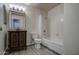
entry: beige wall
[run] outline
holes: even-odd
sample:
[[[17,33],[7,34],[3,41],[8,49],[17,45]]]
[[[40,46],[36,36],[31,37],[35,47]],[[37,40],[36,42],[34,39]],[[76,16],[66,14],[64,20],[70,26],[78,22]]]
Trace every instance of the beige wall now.
[[[28,31],[27,42],[28,45],[32,43],[31,42],[30,34],[34,32],[39,34],[40,30],[39,32],[39,20],[40,10],[35,8],[29,7],[26,6],[26,30]]]
[[[48,37],[48,23],[47,12],[43,11],[42,12],[42,37],[47,39]],[[44,31],[45,31],[45,32],[44,33]]]
[[[71,55],[79,55],[79,4],[73,3],[75,4],[65,4],[64,7],[65,16],[64,27],[64,47],[65,51],[64,49],[64,54]]]
[[[56,42],[60,43],[61,42],[62,44],[63,40],[63,22],[61,22],[61,19],[64,19],[64,4],[61,4],[52,9],[48,12],[48,18],[49,22],[48,20],[49,24],[49,30],[48,28],[49,32],[49,39]]]
[[[27,19],[26,23],[26,27],[27,31],[32,32],[37,32],[37,25],[36,25],[38,20],[36,18],[37,14],[36,16],[36,10],[32,8],[27,7],[29,8],[27,8],[26,6],[26,21]]]
[[[3,8],[1,3],[0,6],[0,27],[2,27],[2,31],[0,31],[0,54],[4,54],[2,53],[4,50],[4,30],[3,32],[4,28],[3,30],[4,25],[3,22],[4,22],[3,13]]]

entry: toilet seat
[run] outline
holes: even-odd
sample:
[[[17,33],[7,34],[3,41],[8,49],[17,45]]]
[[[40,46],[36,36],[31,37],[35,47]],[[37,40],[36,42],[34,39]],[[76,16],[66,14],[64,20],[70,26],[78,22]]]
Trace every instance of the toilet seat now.
[[[35,43],[41,43],[41,39],[34,39]]]

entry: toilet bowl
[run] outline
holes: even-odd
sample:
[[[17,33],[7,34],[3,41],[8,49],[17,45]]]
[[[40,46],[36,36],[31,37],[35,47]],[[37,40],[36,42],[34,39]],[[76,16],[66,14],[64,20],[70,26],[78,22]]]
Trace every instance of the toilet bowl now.
[[[36,38],[34,39],[35,43],[35,48],[40,49],[41,47],[40,43],[41,45],[41,39]]]
[[[41,44],[40,46],[41,43],[41,39],[39,37],[38,39],[38,34],[34,33],[32,33],[32,39],[33,39],[35,44],[35,48],[40,49],[41,48]]]

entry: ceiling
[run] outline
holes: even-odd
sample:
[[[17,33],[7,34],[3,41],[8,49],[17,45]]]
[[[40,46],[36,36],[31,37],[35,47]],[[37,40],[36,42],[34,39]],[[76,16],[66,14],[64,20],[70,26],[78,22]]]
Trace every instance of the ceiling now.
[[[29,3],[25,4],[27,5],[38,8],[45,11],[48,11],[53,8],[60,4],[61,3]]]
[[[48,11],[53,8],[60,4],[61,3],[20,3],[20,5],[22,5],[31,7],[38,8],[45,11]],[[16,4],[16,3],[15,2],[15,4]]]

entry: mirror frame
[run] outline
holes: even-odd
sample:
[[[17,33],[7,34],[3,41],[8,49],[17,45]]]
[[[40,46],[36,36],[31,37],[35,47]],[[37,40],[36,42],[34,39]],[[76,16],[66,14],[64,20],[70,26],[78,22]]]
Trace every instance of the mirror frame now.
[[[12,30],[12,24],[11,20],[12,22],[12,17],[13,15],[18,16],[24,17],[25,23],[25,27],[24,25],[25,28],[22,30],[26,30],[26,15],[25,12],[18,11],[10,10],[9,11],[8,16],[8,20],[7,24],[8,26],[8,30]]]

